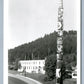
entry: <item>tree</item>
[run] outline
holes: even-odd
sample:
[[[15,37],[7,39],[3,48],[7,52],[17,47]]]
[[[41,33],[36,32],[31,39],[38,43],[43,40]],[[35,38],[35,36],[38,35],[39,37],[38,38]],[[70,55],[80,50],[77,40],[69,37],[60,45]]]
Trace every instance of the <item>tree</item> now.
[[[20,58],[16,59],[15,64],[15,68],[13,69],[18,70],[19,66],[19,59]]]
[[[53,80],[55,78],[56,68],[56,55],[51,55],[47,57],[45,61],[45,69],[48,80]]]
[[[66,73],[66,67],[64,62],[63,61],[62,66],[60,71],[61,73],[60,84],[63,84],[63,80],[65,79]]]
[[[22,67],[20,62],[18,62],[18,69],[22,69],[20,68]]]

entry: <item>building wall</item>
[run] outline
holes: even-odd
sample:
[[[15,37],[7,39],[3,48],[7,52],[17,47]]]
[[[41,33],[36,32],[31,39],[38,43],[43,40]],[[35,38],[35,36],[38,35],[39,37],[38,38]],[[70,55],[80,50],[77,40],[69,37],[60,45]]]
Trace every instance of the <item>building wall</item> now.
[[[25,69],[26,72],[33,73],[40,73],[45,74],[44,65],[45,67],[45,60],[22,60],[18,62],[21,64],[21,68],[17,70],[20,72],[23,72]]]

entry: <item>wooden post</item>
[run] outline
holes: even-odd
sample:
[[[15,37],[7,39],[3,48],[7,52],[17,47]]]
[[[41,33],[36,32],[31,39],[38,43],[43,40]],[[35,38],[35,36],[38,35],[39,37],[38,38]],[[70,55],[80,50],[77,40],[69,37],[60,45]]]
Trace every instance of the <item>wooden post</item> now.
[[[61,74],[61,69],[63,61],[63,0],[59,0],[58,3],[59,7],[58,8],[58,29],[57,33],[58,31],[57,42],[57,53],[56,57],[57,59],[56,72],[56,84],[63,84],[63,81],[61,77],[62,77]]]

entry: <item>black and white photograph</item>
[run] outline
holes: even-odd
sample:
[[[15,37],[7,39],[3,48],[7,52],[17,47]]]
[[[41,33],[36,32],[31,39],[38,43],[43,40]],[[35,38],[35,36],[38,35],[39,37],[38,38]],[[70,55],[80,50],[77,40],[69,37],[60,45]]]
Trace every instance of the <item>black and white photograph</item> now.
[[[4,3],[4,51],[4,84],[80,84],[80,58],[81,58],[80,51],[80,4],[80,0],[5,0]]]

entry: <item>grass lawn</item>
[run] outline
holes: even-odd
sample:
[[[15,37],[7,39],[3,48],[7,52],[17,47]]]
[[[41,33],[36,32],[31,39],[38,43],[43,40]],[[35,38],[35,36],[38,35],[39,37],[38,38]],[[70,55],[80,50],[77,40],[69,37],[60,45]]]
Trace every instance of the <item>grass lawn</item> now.
[[[55,79],[51,81],[44,81],[45,75],[41,74],[31,73],[33,74],[28,73],[27,72],[26,77],[28,77],[32,78],[38,81],[43,83],[44,84],[56,84],[55,81]],[[65,79],[63,82],[63,84],[77,84],[76,81],[76,79]],[[15,74],[19,74],[19,72],[15,71],[9,70],[9,73]]]
[[[8,70],[8,73],[15,74],[19,74],[19,72],[14,70]]]
[[[65,81],[64,79],[64,84],[77,84],[77,80],[75,79],[66,79]]]

